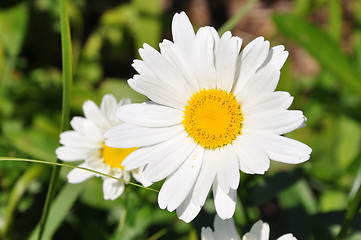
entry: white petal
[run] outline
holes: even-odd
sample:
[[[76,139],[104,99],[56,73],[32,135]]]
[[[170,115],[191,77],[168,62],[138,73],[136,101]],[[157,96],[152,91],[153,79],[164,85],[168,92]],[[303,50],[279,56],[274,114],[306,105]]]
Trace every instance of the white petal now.
[[[187,197],[177,209],[176,211],[177,213],[178,218],[188,223],[194,219],[197,216],[201,209],[201,206],[197,205],[194,204],[192,200],[192,192],[191,190]]]
[[[286,52],[285,49],[283,45],[279,45],[271,48],[265,61],[260,68],[261,68],[268,65],[274,65],[277,69],[281,69],[287,58],[289,54],[287,50]]]
[[[205,151],[205,155],[202,163],[201,170],[196,182],[193,192],[192,201],[197,205],[203,206],[205,202],[207,196],[214,179],[215,178],[217,169],[216,170],[217,164],[216,166],[217,156],[216,151],[219,151],[219,149],[214,149],[216,150],[209,150]]]
[[[201,87],[201,88],[210,89],[216,88],[216,72],[214,62],[214,42],[213,33],[216,29],[209,27],[203,27],[198,30],[196,37],[194,50],[193,54],[194,68],[195,75]]]
[[[249,81],[245,85],[242,90],[237,95],[237,99],[241,99],[241,102],[246,102],[249,98],[253,98],[258,96],[256,95],[267,93],[271,93],[275,90],[279,80],[280,75],[280,71],[276,69],[273,65],[270,65],[263,68],[250,77]]]
[[[190,52],[194,43],[195,35],[192,25],[189,19],[185,13],[181,12],[180,14],[176,13],[173,18],[172,25],[172,29],[173,41],[181,51],[190,56]]]
[[[221,38],[215,51],[215,60],[217,79],[217,88],[224,90],[229,91],[231,90],[234,82],[235,74],[235,70],[238,56],[242,41],[237,37],[233,37],[229,31],[223,34]]]
[[[269,169],[270,163],[268,156],[263,148],[259,146],[259,144],[255,142],[250,138],[243,134],[237,138],[233,143],[234,148],[238,155],[238,158],[240,162],[240,167],[241,171],[248,173],[255,174],[262,174]]]
[[[152,182],[151,182],[147,179],[145,178],[144,174],[142,174],[141,181],[139,182],[141,182],[143,186],[148,187],[154,183]]]
[[[188,98],[181,93],[173,87],[168,84],[162,82],[151,76],[135,75],[133,78],[128,80],[128,83],[132,89],[146,96],[153,101],[159,104],[175,108],[182,110],[186,104]]]
[[[58,159],[65,161],[70,161],[70,162],[74,161],[83,160],[86,158],[89,151],[89,149],[87,148],[82,148],[63,146],[61,146],[56,149],[56,154]]]
[[[161,143],[147,147],[142,147],[136,150],[127,156],[123,161],[122,165],[126,167],[124,169],[128,171],[145,165],[152,161],[158,161],[177,149],[179,143],[186,137],[184,132],[180,134],[176,135],[170,139]]]
[[[223,150],[222,148],[219,152],[220,156],[219,154],[217,161],[217,179],[218,183],[226,194],[227,193],[229,192],[230,188],[235,189],[237,189],[239,184],[240,178],[238,159],[237,153],[235,151],[232,145],[227,145]]]
[[[177,91],[182,95],[187,97],[192,93],[190,88],[187,83],[187,81],[179,71],[161,54],[149,45],[144,44],[142,49],[138,50],[141,56],[147,66],[160,81],[165,84],[169,87],[173,87],[175,91]]]
[[[169,153],[161,158],[155,159],[152,161],[145,167],[144,174],[147,179],[152,182],[156,182],[161,180],[168,176],[176,170],[189,156],[195,147],[197,143],[194,143],[193,139],[189,138],[185,133],[185,138],[177,142],[175,150],[170,151],[166,151]]]
[[[249,131],[249,135],[252,139],[260,144],[266,151],[270,159],[277,161],[282,162],[293,164],[297,164],[309,160],[312,149],[307,145],[295,140],[281,136],[273,134],[266,133],[261,131]]]
[[[208,227],[206,228],[202,227],[201,232],[201,240],[217,240],[214,235],[215,235],[212,230],[212,229]]]
[[[269,41],[264,41],[264,37],[258,37],[252,41],[247,45],[245,47],[241,52],[238,58],[237,65],[236,80],[237,80],[234,86],[233,93],[236,95],[241,91],[250,78],[264,62],[267,56],[269,51]]]
[[[137,59],[133,61],[132,67],[141,75],[149,76],[154,77],[156,76],[153,73],[148,67],[145,63],[144,61],[138,60]]]
[[[92,101],[88,100],[83,105],[83,111],[86,118],[90,120],[100,129],[104,131],[111,127],[110,123],[108,121],[96,104]]]
[[[228,193],[225,193],[219,185],[216,179],[215,180],[213,184],[213,190],[214,202],[217,214],[218,214],[220,218],[224,219],[228,219],[232,217],[234,214],[236,206],[236,190],[232,189],[230,189]]]
[[[117,117],[123,121],[131,123],[135,125],[146,127],[165,127],[179,124],[182,122],[183,112],[176,109],[167,107],[161,105],[144,103],[142,104],[131,104],[122,106],[118,108],[117,113]]]
[[[84,122],[88,120],[83,117],[81,117],[75,116],[75,118],[74,116],[70,122],[71,127],[76,131],[84,135],[85,135],[86,132],[84,128]]]
[[[179,168],[179,169],[167,178],[160,191],[158,197],[158,202],[161,209],[167,208],[170,211],[172,211],[178,207],[182,203],[193,187],[198,176],[202,162],[204,154],[204,149],[198,145],[193,151],[188,158]]]
[[[272,111],[262,112],[256,113],[249,115],[244,115],[243,128],[245,129],[262,130],[266,130],[276,134],[284,134],[292,131],[298,128],[305,122],[305,118],[302,111],[296,110],[274,110]]]
[[[67,178],[69,183],[73,183],[74,184],[79,183],[85,181],[90,178],[94,176],[96,176],[91,172],[86,170],[75,168],[68,173]],[[87,165],[87,164],[82,163],[84,164],[81,164],[77,167],[89,168]]]
[[[86,119],[82,117],[73,117],[73,118],[70,123],[72,127],[75,131],[80,133],[90,141],[100,143],[104,141],[103,133],[104,132],[98,128],[92,120]]]
[[[109,178],[105,178],[103,182],[103,187],[104,199],[107,200],[114,200],[120,196],[124,191],[125,185],[124,187],[124,182]]]
[[[186,79],[188,84],[190,85],[194,92],[198,89],[202,88],[200,87],[200,83],[197,81],[194,70],[194,66],[191,60],[190,56],[188,56],[185,52],[181,50],[174,44],[171,41],[165,40],[158,46],[160,46],[160,50],[162,55],[172,63],[174,67],[178,69],[183,75],[184,79]],[[190,46],[187,47],[190,48]]]
[[[152,145],[166,140],[170,138],[183,131],[183,126],[178,125],[169,127],[159,128],[153,128],[141,127],[130,124],[125,123],[112,128],[105,133],[105,136],[107,139],[105,143],[107,146],[121,148],[128,148],[146,146]]]
[[[80,148],[88,148],[88,149],[100,147],[102,146],[98,144],[90,141],[88,141],[90,140],[79,133],[74,131],[66,131],[60,134],[60,143],[67,146],[71,147]]]
[[[249,232],[247,233],[244,235],[243,234],[242,240],[261,240],[257,238],[251,233]]]
[[[103,98],[101,104],[100,109],[102,113],[108,121],[111,126],[113,126],[119,123],[119,121],[116,117],[115,115],[117,107],[118,104],[116,99],[113,95],[109,94],[105,94]]]
[[[263,240],[268,240],[269,238],[270,229],[268,223],[265,223],[261,220],[257,221],[252,227],[250,231],[256,238],[256,239]]]
[[[239,240],[240,238],[238,234],[233,220],[233,219],[234,218],[222,220],[218,215],[216,215],[214,221],[214,227],[215,231],[220,231],[226,234],[228,238],[226,239]]]
[[[293,236],[294,235],[290,233],[288,234],[283,235],[280,237],[276,239],[278,240],[298,240]]]
[[[140,167],[135,169],[134,169],[130,171],[132,176],[136,181],[141,182],[142,176],[142,174],[144,167]]]
[[[246,116],[254,114],[260,112],[264,112],[276,109],[283,110],[285,110],[289,108],[292,103],[293,99],[293,98],[288,92],[284,92],[278,91],[279,92],[275,92],[263,94],[254,98],[253,97],[251,101],[246,100],[248,101],[243,102],[242,107],[242,113]]]
[[[154,154],[152,153],[157,151],[157,148],[162,148],[162,143],[155,146],[145,147],[139,148],[130,154],[123,160],[122,164],[125,168],[125,170],[129,171],[143,166],[151,161],[150,155],[151,156]]]

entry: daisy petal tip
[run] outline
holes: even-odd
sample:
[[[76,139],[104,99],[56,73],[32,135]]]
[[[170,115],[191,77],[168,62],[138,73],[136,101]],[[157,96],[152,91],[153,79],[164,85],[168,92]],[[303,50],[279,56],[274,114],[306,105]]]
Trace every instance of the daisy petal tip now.
[[[146,179],[144,175],[142,175],[141,179],[141,183],[144,187],[148,187],[152,185],[154,183],[152,182],[147,179]]]
[[[158,205],[161,209],[165,209],[167,207],[167,203],[165,199],[161,197],[160,198],[161,194],[158,194]]]

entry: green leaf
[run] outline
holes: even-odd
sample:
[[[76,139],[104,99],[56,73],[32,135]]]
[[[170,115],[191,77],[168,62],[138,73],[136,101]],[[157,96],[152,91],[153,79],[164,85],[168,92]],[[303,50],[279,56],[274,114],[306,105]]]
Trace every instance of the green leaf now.
[[[329,24],[328,29],[329,27],[329,33],[338,43],[342,35],[342,26],[343,22],[342,9],[342,1],[340,0],[330,0],[328,1],[329,9]]]
[[[4,220],[3,224],[0,227],[0,233],[5,239],[5,237],[10,226],[14,216],[14,212],[18,206],[19,203],[22,197],[33,180],[39,177],[44,171],[44,166],[36,165],[34,165],[29,168],[22,175],[18,180],[15,185],[12,189],[5,209]]]
[[[328,191],[324,191],[322,195],[321,194],[320,205],[320,210],[323,212],[328,212],[340,210],[343,210],[346,206],[347,199],[345,193],[339,191],[329,190]]]
[[[136,10],[137,14],[134,25],[131,26],[134,34],[135,40],[135,45],[136,51],[143,46],[144,43],[146,43],[153,47],[157,48],[159,42],[161,37],[161,27],[162,25],[160,16],[161,16],[162,1],[158,0],[150,0],[146,1],[142,0],[133,0],[132,4]]]
[[[25,34],[26,28],[28,21],[28,9],[26,1],[25,1],[13,7],[0,10],[0,42],[4,44],[6,51],[10,56],[14,56],[18,54],[21,48]]]
[[[255,186],[252,186],[248,193],[249,194],[254,205],[258,205],[262,204],[275,197],[281,192],[293,186],[298,180],[302,178],[302,172],[297,169],[295,171],[285,172],[280,172],[271,176],[267,176],[263,179],[261,179],[265,182],[255,184]]]
[[[360,152],[361,138],[361,127],[358,122],[345,116],[339,118],[338,136],[337,138],[338,144],[336,145],[337,149],[337,155],[338,163],[341,168],[340,170],[345,169],[350,165],[353,160],[357,157]]]
[[[23,42],[28,21],[28,9],[27,2],[25,1],[21,3],[10,8],[0,10],[0,114],[8,115],[12,112],[13,104],[6,98],[7,92],[7,86],[9,83],[9,77],[11,72],[14,67],[17,55],[20,51]]]
[[[360,96],[361,96],[361,79],[358,75],[356,68],[347,55],[343,52],[338,44],[329,36],[313,24],[307,23],[304,19],[287,14],[274,14],[273,19],[281,33],[295,41],[304,48],[323,65],[323,67],[333,73],[342,83]]]
[[[64,187],[63,187],[61,191],[54,201],[51,208],[49,212],[48,218],[47,225],[43,232],[42,239],[45,240],[51,239],[54,234],[66,217],[74,203],[82,192],[84,188],[85,184],[81,183],[82,184],[68,184]],[[30,236],[29,240],[34,240],[38,239],[39,232],[40,228],[40,222]]]

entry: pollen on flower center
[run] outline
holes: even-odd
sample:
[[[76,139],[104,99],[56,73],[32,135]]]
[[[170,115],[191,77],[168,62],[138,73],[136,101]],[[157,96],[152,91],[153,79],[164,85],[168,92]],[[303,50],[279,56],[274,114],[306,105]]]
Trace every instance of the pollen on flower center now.
[[[224,146],[236,139],[241,133],[242,124],[243,118],[240,106],[233,93],[217,89],[211,89],[209,90],[203,89],[193,94],[184,111],[183,124],[187,133],[198,143],[205,148],[214,149]]]
[[[138,148],[115,148],[107,146],[104,143],[102,148],[101,153],[104,163],[114,168],[118,168],[123,169],[125,168],[121,165],[124,159],[131,153],[137,149]]]

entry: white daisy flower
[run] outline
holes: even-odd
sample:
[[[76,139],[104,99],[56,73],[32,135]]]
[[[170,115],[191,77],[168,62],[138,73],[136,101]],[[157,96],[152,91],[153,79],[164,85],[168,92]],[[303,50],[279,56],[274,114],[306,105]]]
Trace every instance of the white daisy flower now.
[[[204,228],[203,226],[201,233],[201,240],[239,240],[241,239],[236,230],[235,225],[233,219],[222,220],[216,215],[214,222],[214,232],[210,227]],[[242,238],[242,240],[269,240],[270,229],[269,225],[260,220],[254,224],[249,232],[245,234]],[[293,235],[289,233],[282,236],[277,239],[279,240],[297,240]]]
[[[124,99],[118,104],[114,96],[108,94],[103,97],[100,108],[92,101],[88,100],[83,105],[83,110],[85,117],[75,117],[70,121],[71,125],[74,130],[64,132],[60,134],[60,142],[63,146],[58,147],[56,150],[57,157],[61,160],[69,162],[84,160],[79,166],[80,167],[91,169],[106,174],[129,181],[132,175],[136,180],[140,180],[141,169],[137,168],[130,171],[124,169],[122,165],[123,160],[132,152],[137,148],[115,148],[109,147],[104,144],[105,141],[104,134],[107,130],[122,123],[115,115],[118,106],[130,104],[130,99]],[[107,177],[101,176],[103,180],[103,187],[104,199],[109,200],[113,200],[119,197],[124,192],[124,182]],[[75,168],[68,173],[67,178],[70,183],[80,183],[94,176],[100,176],[91,172]]]
[[[240,171],[251,174],[263,174],[270,167],[270,159],[287,163],[296,164],[308,160],[311,150],[306,144],[281,136],[304,125],[305,118],[301,111],[287,110],[294,99],[286,92],[274,92],[279,79],[280,71],[288,55],[283,46],[275,46],[269,50],[269,42],[260,37],[255,39],[240,52],[242,40],[226,32],[220,37],[213,27],[202,27],[195,34],[187,15],[183,12],[174,16],[172,25],[173,41],[164,40],[160,45],[160,53],[146,44],[139,52],[143,60],[135,60],[133,66],[139,72],[127,82],[133,89],[147,96],[153,102],[121,106],[117,111],[117,117],[126,123],[111,129],[105,134],[107,146],[125,148],[140,147],[123,161],[126,170],[131,170],[146,164],[144,171],[144,180],[148,181],[148,185],[166,178],[158,197],[159,207],[172,211],[176,209],[180,219],[189,222],[198,214],[206,199],[212,184],[216,210],[221,219],[232,218],[236,204],[236,193],[240,180]]]

